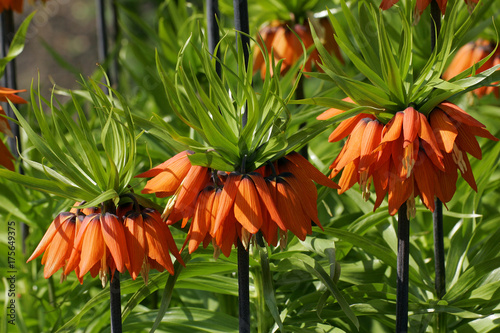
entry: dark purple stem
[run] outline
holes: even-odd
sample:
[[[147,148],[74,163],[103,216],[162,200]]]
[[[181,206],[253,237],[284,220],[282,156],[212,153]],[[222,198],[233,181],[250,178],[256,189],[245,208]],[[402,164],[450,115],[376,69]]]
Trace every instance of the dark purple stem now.
[[[410,230],[409,225],[409,221],[407,217],[407,207],[406,203],[403,203],[398,212],[398,243],[397,266],[397,288],[396,311],[396,333],[403,333],[408,331],[408,296],[409,274],[409,234]]]

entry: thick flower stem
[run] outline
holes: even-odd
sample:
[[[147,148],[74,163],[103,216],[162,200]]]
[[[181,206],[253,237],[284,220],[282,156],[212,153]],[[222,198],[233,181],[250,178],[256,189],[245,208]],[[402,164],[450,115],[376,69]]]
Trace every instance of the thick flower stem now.
[[[431,50],[434,50],[441,28],[441,12],[439,8],[438,4],[436,0],[432,0],[431,5]]]
[[[441,201],[436,197],[435,204],[435,209],[433,213],[434,248],[435,264],[435,285],[436,295],[439,300],[446,294],[445,265],[444,240],[443,223],[443,206]],[[432,0],[431,5],[431,49],[434,50],[441,30],[441,12],[436,0]],[[439,333],[446,330],[446,316],[443,312],[439,314],[437,314],[437,321],[439,329]]]
[[[305,98],[304,85],[304,77],[300,76],[295,93],[295,97],[298,101]],[[303,157],[307,159],[308,157],[308,145],[306,144],[300,149],[300,153]],[[307,124],[308,123],[304,122],[300,124],[299,129],[300,129],[304,128]]]
[[[106,5],[105,0],[96,0],[97,16],[97,27],[98,49],[98,59],[101,64],[105,63],[108,59],[109,54],[108,35],[106,20]],[[117,80],[116,73],[112,73],[109,69],[111,67],[116,70],[119,68],[114,59],[111,66],[105,66],[107,75],[111,85],[116,84]],[[116,4],[112,4],[113,26],[117,29],[117,11]],[[114,34],[112,37],[117,38],[117,30]]]
[[[408,332],[408,294],[409,272],[409,234],[410,230],[409,221],[407,217],[407,207],[405,203],[400,208],[398,212],[398,243],[397,266],[397,288],[396,311],[396,333]]]
[[[248,66],[249,56],[249,47],[250,45],[248,33],[249,34],[248,8],[247,0],[233,0],[234,14],[234,22],[236,31],[242,32],[245,34],[238,33],[237,37],[241,43],[242,46],[245,64],[245,68],[249,67]],[[242,116],[242,125],[243,127],[247,124],[248,114],[247,108],[246,106],[244,112]]]
[[[218,22],[216,21],[220,19],[218,0],[207,0],[207,21],[208,41],[209,49],[212,54],[214,54],[215,49],[220,39]],[[216,71],[219,76],[221,75],[221,64],[217,60],[216,65]],[[216,57],[220,59],[220,52],[221,51],[217,50]]]
[[[111,333],[122,333],[122,327],[121,304],[121,298],[120,285],[119,272],[115,271],[114,275],[110,283],[110,305],[111,327]]]
[[[239,306],[239,333],[250,333],[250,312],[249,289],[249,255],[248,250],[244,248],[243,244],[239,240],[237,249],[238,253],[238,284]]]
[[[3,58],[7,55],[11,43],[16,31],[13,12],[12,10],[5,10],[0,15],[0,27],[1,31],[0,36],[1,40],[0,53],[0,57]],[[5,71],[2,81],[2,86],[13,89],[17,89],[16,59],[13,59],[6,64]],[[20,136],[19,124],[9,121],[13,137],[9,137],[8,141],[11,153],[17,160],[19,157],[19,153],[22,152],[21,142],[19,139],[19,146],[17,146],[17,140]],[[21,222],[22,248],[24,254],[26,249],[25,244],[25,240],[30,232],[27,224]],[[17,119],[10,105],[6,104],[4,108],[7,116],[17,120]],[[23,168],[19,164],[19,173],[24,174]]]

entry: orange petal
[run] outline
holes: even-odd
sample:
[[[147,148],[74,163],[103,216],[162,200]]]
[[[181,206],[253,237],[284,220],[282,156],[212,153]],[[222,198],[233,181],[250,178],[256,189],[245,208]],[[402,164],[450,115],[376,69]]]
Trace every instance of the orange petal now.
[[[174,270],[173,266],[168,250],[169,247],[167,243],[167,239],[165,230],[169,230],[166,225],[148,216],[144,222],[145,232],[147,244],[147,256],[157,262],[163,267],[167,269],[170,274],[174,274]]]
[[[313,180],[317,183],[331,188],[339,188],[337,184],[336,184],[316,168],[306,159],[301,155],[296,152],[293,152],[285,156],[285,158],[292,162],[297,168],[293,168],[294,174],[300,173],[300,175]]]
[[[73,247],[75,226],[75,222],[70,220],[66,220],[62,227],[58,229],[58,231],[53,238],[51,243],[45,254],[47,256],[47,260],[44,269],[44,278],[47,278],[51,276],[58,270],[63,267],[66,262],[69,258],[71,254]]]
[[[199,166],[192,166],[185,179],[180,190],[175,206],[181,211],[183,217],[192,216],[194,211],[196,202],[196,198],[200,192],[207,184],[210,178],[210,174],[208,168]]]
[[[437,181],[435,170],[432,164],[424,152],[420,151],[419,153],[417,162],[414,169],[414,174],[415,180],[423,202],[426,207],[433,212],[435,208],[434,188]]]
[[[189,151],[182,151],[166,161],[147,171],[134,177],[137,178],[145,178],[154,177],[165,171],[169,171],[176,174],[179,170],[184,169],[186,163],[190,164],[189,160],[187,157]]]
[[[339,141],[347,136],[352,133],[354,129],[361,119],[367,118],[374,119],[376,118],[373,115],[361,113],[351,118],[345,120],[340,123],[337,127],[330,135],[328,141],[331,142],[335,142]]]
[[[363,137],[364,132],[368,121],[361,120],[354,129],[352,133],[346,142],[345,147],[345,151],[342,157],[338,162],[335,169],[339,170],[343,168],[350,163],[355,159],[359,158],[361,152],[361,148]]]
[[[28,262],[34,259],[44,252],[49,245],[52,241],[54,237],[59,231],[59,230],[67,220],[75,216],[73,213],[67,212],[63,212],[56,216],[56,217],[50,225],[39,244],[30,257],[27,261]]]
[[[310,180],[306,179],[299,179],[292,174],[285,176],[283,174],[282,178],[289,184],[291,189],[295,192],[297,198],[303,198],[300,202],[304,213],[309,219],[313,221],[322,229],[323,229],[318,218],[317,203],[317,190],[315,185]]]
[[[148,181],[141,193],[147,194],[160,192],[157,196],[165,197],[174,194],[184,180],[188,178],[190,174],[194,173],[195,171],[191,165],[186,155],[184,157],[177,159],[171,163],[169,168],[166,168],[153,178]],[[149,171],[157,172],[153,169]],[[202,167],[197,167],[198,169]],[[170,162],[168,161],[164,163]]]
[[[382,1],[379,8],[383,10],[386,10],[390,8],[400,0],[382,0]]]
[[[470,126],[476,126],[474,127],[484,128],[485,126],[481,123],[468,114],[458,106],[452,103],[448,102],[442,102],[438,107],[443,110],[449,117],[459,122],[464,123]]]
[[[217,232],[223,220],[225,220],[229,213],[233,205],[238,189],[241,176],[239,173],[232,172],[228,177],[225,183],[222,191],[220,195],[219,204],[217,215],[215,222],[214,229]]]
[[[340,188],[338,191],[338,195],[343,193],[349,189],[356,183],[359,181],[359,177],[358,168],[359,158],[353,161],[346,166],[345,167],[339,180],[339,184]]]
[[[404,112],[403,123],[403,133],[404,137],[403,148],[414,142],[417,136],[418,132],[420,128],[420,119],[419,112],[412,107],[408,107]]]
[[[413,175],[406,179],[402,180],[396,172],[394,166],[390,166],[390,171],[388,193],[388,197],[389,211],[390,215],[395,215],[398,211],[402,204],[406,202],[413,191],[413,181],[414,183]]]
[[[8,136],[12,138],[14,137],[13,133],[12,133],[10,125],[7,118],[6,118],[1,115],[6,115],[5,111],[4,111],[3,107],[0,106],[0,132],[2,132]]]
[[[184,266],[184,263],[171,233],[169,229],[166,224],[162,222],[161,214],[157,211],[151,208],[147,208],[142,211],[144,219],[148,221],[153,226],[155,230],[160,230],[159,233],[160,233],[159,237],[167,243],[168,249],[180,263]]]
[[[129,257],[126,243],[126,239],[122,223],[116,215],[108,213],[104,213],[106,214],[101,214],[100,218],[102,229],[102,233],[105,243],[111,254],[115,264],[118,271],[123,272],[126,266],[130,265]]]
[[[378,120],[374,120],[367,123],[362,139],[359,166],[359,171],[365,171],[371,165],[376,162],[378,156],[378,152],[374,150],[380,145],[383,126]]]
[[[426,151],[428,157],[430,157],[433,162],[438,168],[443,169],[442,159],[443,157],[441,153],[436,139],[433,131],[425,116],[419,112],[420,120],[420,127],[418,133],[418,135],[423,142],[422,145]]]
[[[258,195],[254,184],[250,178],[243,175],[239,184],[234,203],[234,212],[236,220],[251,234],[255,234],[259,229],[262,224],[261,214],[262,216]]]
[[[101,225],[98,216],[94,216],[86,222],[85,230],[83,223],[78,236],[82,235],[81,238],[81,257],[79,267],[80,272],[79,277],[83,277],[94,265],[98,264],[106,252],[106,245],[104,241],[101,229]],[[82,230],[86,231],[82,234]]]
[[[445,113],[438,108],[435,108],[430,114],[430,123],[432,128],[439,148],[449,153],[453,150],[453,146],[458,133],[457,129],[452,122]]]
[[[451,200],[456,190],[456,184],[458,177],[457,166],[453,160],[451,154],[445,153],[443,160],[445,168],[445,172],[440,171],[438,172],[436,190],[436,196],[444,203],[445,203]]]
[[[327,110],[323,112],[323,113],[316,117],[317,120],[326,120],[333,117],[334,117],[346,111],[334,108],[331,108]]]
[[[190,229],[188,234],[189,242],[189,252],[190,254],[196,250],[200,244],[204,239],[209,230],[210,216],[210,211],[212,208],[211,202],[209,206],[208,200],[210,196],[210,190],[206,188],[202,191],[200,193],[197,200],[195,213],[191,223]]]
[[[286,229],[282,220],[276,208],[272,197],[267,184],[263,177],[258,174],[250,173],[249,175],[254,183],[261,200],[262,205],[260,206],[266,208],[271,220],[277,225],[280,229],[285,231]],[[262,208],[263,215],[265,215],[266,210]]]
[[[383,132],[383,137],[381,143],[389,142],[398,139],[401,135],[402,128],[403,124],[404,113],[402,112],[397,112],[394,116],[385,126]]]
[[[13,162],[14,158],[4,143],[0,139],[0,165],[12,171],[15,171],[14,163]]]
[[[470,154],[478,159],[482,159],[482,151],[475,137],[470,130],[472,127],[466,125],[458,126],[458,135],[456,141],[457,144],[460,149]]]
[[[277,178],[276,182],[270,182],[275,184],[275,201],[277,205],[277,208],[283,220],[286,224],[287,229],[289,230],[301,240],[304,240],[308,232],[311,228],[311,220],[305,216],[300,204],[300,200],[287,182],[280,178]]]
[[[463,159],[466,165],[466,171],[464,172],[463,173],[460,169],[462,177],[464,178],[473,190],[477,192],[477,186],[474,178],[469,160],[467,155],[464,151],[463,154]]]
[[[474,43],[468,43],[460,48],[450,64],[447,69],[443,75],[444,80],[449,80],[459,74],[473,65],[472,60],[472,53],[474,49]]]
[[[130,263],[127,268],[132,278],[135,280],[140,273],[145,259],[146,242],[143,218],[141,214],[134,212],[127,215],[124,219],[124,230]]]

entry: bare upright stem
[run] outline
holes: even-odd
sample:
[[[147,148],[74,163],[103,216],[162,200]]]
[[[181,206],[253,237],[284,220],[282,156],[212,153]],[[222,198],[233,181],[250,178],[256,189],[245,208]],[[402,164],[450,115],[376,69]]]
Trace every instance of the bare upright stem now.
[[[245,64],[245,68],[249,67],[248,66],[249,56],[249,47],[250,43],[248,34],[249,34],[248,8],[247,0],[233,0],[234,12],[234,18],[235,28],[237,31],[245,33],[246,35],[239,33],[238,32],[237,37],[241,42],[244,56]],[[246,125],[248,117],[247,109],[246,107],[242,117],[242,123],[243,127]]]
[[[249,288],[249,255],[248,250],[244,248],[243,244],[239,240],[237,249],[238,253],[238,282],[239,316],[239,333],[250,333],[250,311]]]
[[[221,51],[217,50],[217,54],[214,54],[215,49],[220,39],[219,31],[219,27],[217,21],[220,17],[218,2],[218,0],[207,0],[207,19],[208,41],[209,49],[211,53],[215,56],[220,59],[220,52]],[[221,65],[218,60],[216,63],[216,71],[219,76],[221,75]]]
[[[433,213],[434,246],[435,264],[435,285],[436,295],[440,300],[446,293],[446,280],[445,261],[444,242],[443,219],[443,204],[437,197],[435,200],[435,209]],[[441,12],[437,3],[436,0],[432,0],[431,5],[431,49],[434,50],[441,30]],[[439,328],[439,331],[446,330],[446,317],[444,313],[437,314],[437,320]]]
[[[116,269],[115,272],[110,283],[110,306],[111,328],[111,333],[121,333],[122,331],[121,301],[120,280],[119,272]]]
[[[396,333],[403,333],[408,331],[408,296],[409,274],[409,234],[410,232],[409,221],[407,217],[407,207],[405,202],[400,208],[398,212],[398,243],[397,266],[397,288],[396,311]]]

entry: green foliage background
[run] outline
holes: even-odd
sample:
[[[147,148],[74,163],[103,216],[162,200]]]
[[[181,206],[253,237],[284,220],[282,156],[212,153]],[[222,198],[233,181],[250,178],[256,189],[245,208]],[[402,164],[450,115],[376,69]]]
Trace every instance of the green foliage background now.
[[[341,196],[329,189],[319,188],[318,208],[324,231],[318,228],[303,242],[289,234],[286,249],[252,246],[250,260],[250,284],[252,330],[256,332],[393,332],[395,325],[396,271],[397,234],[395,218],[388,215],[386,203],[373,213],[373,201],[365,202],[356,187]],[[447,294],[441,300],[437,299],[434,289],[432,214],[421,204],[417,206],[417,216],[411,220],[410,277],[410,332],[491,332],[500,330],[500,175],[499,167],[500,144],[480,139],[484,159],[471,161],[478,188],[477,194],[459,177],[457,191],[444,213]],[[70,209],[73,202],[17,185],[0,177],[0,262],[2,314],[0,332],[14,329],[7,323],[6,308],[8,298],[7,221],[16,221],[17,230],[16,251],[16,330],[23,332],[109,332],[109,286],[103,289],[99,280],[86,277],[82,286],[72,273],[65,282],[59,283],[57,274],[45,281],[39,259],[26,264],[27,259],[58,212]],[[202,1],[151,1],[150,12],[140,14],[132,1],[118,1],[120,16],[120,50],[115,53],[121,69],[117,90],[133,114],[137,134],[136,174],[162,162],[180,150],[183,146],[166,136],[162,120],[183,136],[195,140],[200,138],[174,115],[158,75],[154,54],[169,78],[174,76],[179,52],[189,37],[200,47],[198,34],[204,31],[204,14]],[[237,263],[235,250],[229,258],[221,256],[215,261],[211,245],[206,249],[199,249],[191,256],[184,252],[186,267],[175,264],[176,274],[151,272],[148,286],[140,279],[134,281],[127,275],[122,275],[122,307],[125,332],[237,332]],[[454,101],[481,122],[496,136],[500,138],[500,101],[491,96],[478,100],[466,95]],[[332,127],[325,128],[307,147],[310,159],[324,174],[341,148],[341,143],[328,143],[327,138]],[[255,37],[259,27],[268,20],[288,17],[282,1],[253,1],[250,7],[250,34]],[[494,1],[475,26],[470,29],[461,40],[454,41],[454,49],[478,37],[495,35],[492,19],[497,20],[500,4]],[[430,19],[424,14],[414,33],[414,64],[422,66],[430,54]],[[315,123],[315,118],[326,107],[290,104],[286,107],[292,115],[289,132],[294,133],[304,121]],[[345,97],[333,84],[314,77],[306,77],[303,84],[306,97]],[[103,131],[88,94],[83,88],[72,96],[87,116],[90,132],[98,136]],[[232,1],[225,0],[220,2],[221,14],[220,22],[229,38],[234,38],[232,27]],[[346,26],[339,1],[311,1],[308,10],[320,11],[327,7],[336,9],[335,16],[341,25]],[[206,85],[200,60],[191,47],[183,55],[202,85]],[[399,39],[397,9],[383,13],[389,39]],[[24,136],[21,140],[26,158],[42,162],[43,157]],[[36,132],[41,132],[30,105],[19,110]],[[73,102],[64,102],[59,107],[61,114],[75,118],[78,112]],[[360,80],[365,78],[346,57],[345,74]],[[184,242],[186,230],[171,228],[179,249]],[[26,223],[30,229],[23,254],[20,223]],[[43,173],[24,163],[26,175],[43,177]],[[132,180],[133,191],[139,192],[145,181]],[[64,99],[68,91],[56,88],[55,97]],[[300,7],[301,1],[290,1],[287,5]],[[256,79],[254,85],[257,92],[263,88]],[[291,90],[291,75],[284,79]],[[378,8],[378,0],[365,1]],[[357,0],[347,4],[356,9]],[[166,204],[150,196],[158,205]],[[462,3],[463,17],[468,14]],[[97,70],[94,77],[99,78],[102,73]],[[46,113],[49,122],[54,115]],[[155,119],[154,125],[145,121]]]

